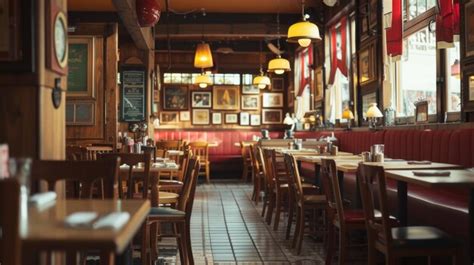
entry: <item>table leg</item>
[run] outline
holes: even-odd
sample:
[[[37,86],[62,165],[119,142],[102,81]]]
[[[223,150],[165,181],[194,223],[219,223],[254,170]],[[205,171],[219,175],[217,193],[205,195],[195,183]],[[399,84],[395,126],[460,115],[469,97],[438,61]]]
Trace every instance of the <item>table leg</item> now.
[[[340,191],[343,196],[344,196],[344,172],[340,171],[337,172],[337,173],[339,184]]]
[[[408,212],[407,205],[407,183],[402,181],[397,181],[397,187],[398,207],[398,218],[402,227],[407,225],[407,210]]]

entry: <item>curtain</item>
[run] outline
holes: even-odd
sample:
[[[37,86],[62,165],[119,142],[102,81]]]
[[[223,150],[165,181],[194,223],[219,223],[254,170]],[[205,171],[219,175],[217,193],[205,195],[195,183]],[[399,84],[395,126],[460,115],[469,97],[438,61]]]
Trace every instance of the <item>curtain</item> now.
[[[436,16],[436,33],[437,45],[438,49],[452,48],[454,45],[455,35],[459,35],[459,0],[438,0],[439,6],[439,12]]]
[[[310,110],[310,106],[311,98],[310,94],[311,80],[311,74],[313,63],[313,48],[311,44],[309,47],[299,51],[296,54],[294,64],[294,77],[296,102],[295,109],[296,118],[301,119],[306,112]]]
[[[387,54],[397,60],[401,59],[403,43],[402,26],[402,4],[401,0],[392,0],[391,17],[391,26],[386,29],[386,38]]]
[[[328,83],[330,85],[334,84],[337,69],[339,69],[342,74],[347,77],[348,73],[347,60],[347,18],[343,17],[340,22],[331,27],[329,32],[331,44],[330,43],[331,57],[331,66],[329,78]]]

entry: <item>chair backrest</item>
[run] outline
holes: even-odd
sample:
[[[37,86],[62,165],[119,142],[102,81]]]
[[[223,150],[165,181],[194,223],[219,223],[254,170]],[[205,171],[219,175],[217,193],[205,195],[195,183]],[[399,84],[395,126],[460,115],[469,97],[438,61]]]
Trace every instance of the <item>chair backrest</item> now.
[[[48,190],[53,191],[55,190],[55,185],[59,180],[72,181],[78,181],[81,185],[79,194],[75,194],[74,197],[88,199],[92,198],[94,185],[102,181],[103,185],[103,197],[110,199],[115,198],[115,189],[118,177],[118,174],[120,159],[113,159],[115,160],[99,161],[71,161],[49,160],[35,160],[32,167],[31,176],[33,180],[42,180],[47,182]]]
[[[335,161],[332,159],[321,159],[321,172],[320,176],[322,181],[323,191],[325,193],[329,208],[335,213],[337,218],[343,221],[344,215],[344,211],[342,195],[341,195],[339,179],[337,175],[337,170]],[[341,222],[341,227],[345,223]]]
[[[268,162],[270,167],[271,167],[272,179],[274,179],[274,182],[277,187],[279,187],[284,184],[288,183],[288,174],[286,162],[284,160],[284,156],[280,155],[282,154],[277,154],[277,152],[273,149],[266,149],[265,157],[266,156],[267,157],[266,162]]]
[[[98,154],[109,153],[115,152],[114,151],[113,147],[109,146],[85,146],[87,147],[83,147],[83,160],[96,160],[98,156]]]
[[[84,151],[82,147],[78,145],[68,145],[66,148],[66,159],[69,160],[83,160]]]
[[[262,172],[261,166],[257,158],[256,153],[257,147],[256,145],[252,145],[248,148],[250,149],[249,152],[250,159],[253,170],[254,177],[255,177]]]
[[[255,150],[254,155],[255,155],[258,165],[259,163],[261,173],[263,176],[264,183],[267,188],[273,187],[272,183],[273,183],[272,179],[268,179],[270,174],[267,164],[265,161],[265,159],[262,148],[259,146],[256,145],[254,146]],[[270,182],[270,183],[267,182],[271,181]]]
[[[296,160],[293,155],[285,153],[284,155],[284,159],[286,167],[288,170],[288,179],[289,189],[293,189],[294,193],[293,195],[296,200],[297,203],[301,205],[302,204],[304,200],[304,196],[302,182],[301,178],[299,174],[297,161]]]
[[[155,146],[141,146],[141,151],[145,153],[149,153],[153,156],[152,157],[153,162],[156,162],[157,150]]]
[[[20,186],[17,180],[13,178],[8,178],[0,181],[0,264],[17,265],[21,264],[21,257],[20,248],[21,242],[19,232],[20,204],[19,200],[20,198]]]
[[[127,198],[133,198],[133,176],[139,174],[132,169],[139,166],[139,163],[143,163],[143,173],[139,175],[143,176],[143,183],[142,198],[147,199],[149,194],[149,190],[148,188],[151,183],[150,178],[151,158],[151,153],[140,153],[142,154],[134,153],[104,153],[99,155],[100,160],[120,159],[120,166],[124,165],[128,166],[127,174],[120,174],[118,183],[119,189],[119,197],[123,199],[124,198],[122,181],[127,181]],[[152,188],[157,185],[152,185]],[[152,191],[153,193],[158,191]],[[122,177],[125,176],[125,178]]]
[[[158,150],[166,150],[164,151],[171,150],[182,150],[183,142],[182,140],[158,140],[160,141],[156,141],[155,145]]]
[[[191,152],[188,148],[187,150],[183,151],[184,152],[183,156],[179,159],[180,161],[179,167],[179,172],[177,176],[179,181],[183,181],[184,180],[186,176],[186,172],[189,164],[189,161],[193,155],[192,150]]]
[[[198,163],[198,158],[196,157],[191,157],[189,160],[187,169],[186,170],[182,188],[179,199],[176,210],[177,209],[182,211],[186,211],[186,208],[188,203],[191,198],[190,196],[192,187],[195,183],[194,176],[195,178],[194,172],[195,168]]]
[[[190,142],[189,145],[190,150],[192,150],[194,155],[200,158],[201,164],[206,162],[208,161],[208,157],[209,151],[208,142],[202,141],[197,141],[195,142]]]
[[[272,140],[265,139],[261,139],[259,142],[261,147],[275,147],[288,148],[290,142],[294,142],[294,140],[292,139],[270,139]]]
[[[387,199],[387,194],[386,185],[383,167],[367,165],[360,163],[358,169],[358,179],[364,213],[366,221],[366,225],[369,237],[380,239],[381,242],[391,246],[392,240],[390,220]],[[376,211],[380,213],[381,217],[375,215]]]

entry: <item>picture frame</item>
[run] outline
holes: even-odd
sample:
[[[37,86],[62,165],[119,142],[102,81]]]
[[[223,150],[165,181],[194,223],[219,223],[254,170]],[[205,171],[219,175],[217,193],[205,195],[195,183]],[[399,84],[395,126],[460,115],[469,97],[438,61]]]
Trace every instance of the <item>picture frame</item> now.
[[[250,117],[250,125],[253,126],[260,126],[261,124],[261,118],[260,114],[251,114]]]
[[[369,36],[369,24],[370,26],[369,19],[369,5],[368,3],[364,3],[360,8],[359,25],[360,23],[360,35],[361,40],[364,40],[368,38]]]
[[[323,73],[323,69],[321,65],[320,67],[317,67],[314,71],[313,86],[314,92],[314,105],[317,105],[318,102],[322,101],[323,97],[324,85]]]
[[[255,86],[252,84],[247,84],[242,86],[242,94],[258,94],[260,93],[260,89],[256,86]]]
[[[213,112],[215,113],[212,113],[212,124],[217,125],[223,124],[222,123],[222,113],[217,112]]]
[[[246,112],[241,112],[240,115],[240,125],[242,126],[246,126],[250,125],[250,113]]]
[[[423,100],[415,103],[415,122],[416,124],[421,123],[427,123],[428,121],[429,116],[428,111],[428,101],[424,100]]]
[[[191,94],[191,107],[194,108],[211,108],[212,106],[212,92],[210,91],[192,91]]]
[[[95,87],[94,83],[95,77],[95,46],[94,48],[95,37],[91,36],[70,36],[68,42],[68,65],[67,88],[67,92],[66,94],[68,98],[88,98],[92,99],[95,98]]]
[[[238,122],[238,114],[234,113],[225,113],[225,123],[228,124],[237,124]]]
[[[369,11],[368,17],[369,19],[369,25],[370,29],[372,29],[376,27],[377,23],[377,19],[378,7],[377,0],[369,0],[369,7],[368,5]]]
[[[179,121],[179,115],[180,115],[178,111],[163,111],[161,112],[160,113],[160,123],[165,124],[177,124]]]
[[[193,109],[192,112],[192,124],[195,125],[209,125],[210,123],[210,113],[208,109]]]
[[[147,99],[147,73],[145,68],[141,66],[124,65],[120,69],[121,84],[120,93],[120,120],[126,122],[139,122],[147,120],[147,108],[148,104]]]
[[[260,108],[260,96],[258,95],[242,95],[241,98],[241,105],[242,103],[241,109],[244,110],[259,110]]]
[[[179,120],[182,121],[189,121],[191,120],[191,116],[190,111],[181,111],[180,113]]]
[[[188,86],[184,85],[175,85],[171,84],[163,87],[163,103],[162,101],[163,110],[178,110],[176,111],[185,110],[189,110],[189,95],[188,90],[189,90]]]
[[[468,100],[470,101],[474,101],[474,74],[472,74],[467,77],[468,78],[468,82],[466,83],[468,83],[469,95]]]
[[[66,103],[66,126],[95,126],[95,101],[78,101],[68,100]]]
[[[471,1],[466,1],[464,5],[464,23],[465,31],[464,29],[465,35],[465,57],[469,57],[474,55],[474,0],[469,0]]]
[[[283,93],[263,93],[262,98],[262,107],[267,108],[280,108],[284,106],[283,101]]]
[[[213,104],[213,109],[218,110],[239,110],[240,106],[240,86],[213,86],[213,96],[212,100]]]
[[[283,111],[280,109],[263,109],[262,112],[262,124],[282,124],[282,117]]]
[[[284,91],[284,80],[285,79],[277,77],[279,78],[272,78],[271,81],[271,91]]]
[[[362,49],[359,53],[358,62],[359,74],[358,79],[361,85],[367,84],[376,80],[375,75],[376,77],[375,70],[374,45],[373,43]]]

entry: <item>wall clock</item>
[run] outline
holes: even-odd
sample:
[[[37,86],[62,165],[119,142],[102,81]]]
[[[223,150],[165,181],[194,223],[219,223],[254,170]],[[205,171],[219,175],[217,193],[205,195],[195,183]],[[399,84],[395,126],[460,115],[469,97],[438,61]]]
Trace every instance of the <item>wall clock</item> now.
[[[68,43],[67,20],[65,13],[66,8],[63,2],[58,0],[46,0],[46,14],[45,18],[46,30],[45,34],[46,44],[45,48],[46,58],[46,64],[47,68],[64,77],[67,73]]]
[[[67,28],[66,19],[64,13],[60,11],[57,14],[54,23],[54,31],[53,35],[54,39],[53,43],[54,45],[54,52],[56,60],[60,67],[63,68],[67,65],[67,47],[68,49],[67,40]]]

